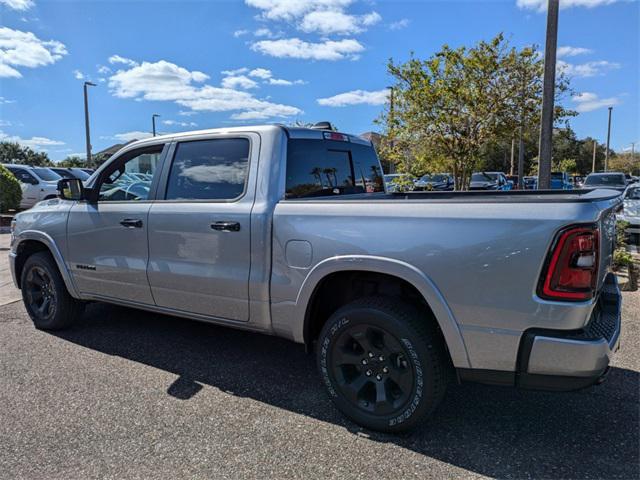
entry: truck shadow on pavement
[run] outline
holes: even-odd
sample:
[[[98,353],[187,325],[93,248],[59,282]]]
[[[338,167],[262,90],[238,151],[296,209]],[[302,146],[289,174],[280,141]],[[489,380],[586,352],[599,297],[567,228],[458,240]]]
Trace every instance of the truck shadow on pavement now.
[[[93,304],[88,307],[84,321],[70,330],[56,333],[60,338],[91,349],[137,362],[178,375],[178,379],[167,387],[167,394],[186,401],[196,395],[205,385],[337,425],[377,442],[391,443],[429,457],[481,474],[495,477],[594,478],[636,478],[640,476],[639,427],[640,381],[639,372],[614,367],[604,385],[579,392],[565,393],[545,393],[469,384],[460,386],[452,385],[436,415],[420,430],[404,436],[385,435],[364,430],[345,419],[332,405],[325,393],[316,373],[314,356],[305,354],[302,347],[282,339],[103,304]]]

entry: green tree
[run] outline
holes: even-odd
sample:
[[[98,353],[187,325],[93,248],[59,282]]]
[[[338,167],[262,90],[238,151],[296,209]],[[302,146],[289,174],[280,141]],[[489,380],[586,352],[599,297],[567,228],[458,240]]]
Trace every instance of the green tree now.
[[[10,210],[16,210],[19,206],[22,196],[22,192],[19,181],[16,178],[7,168],[0,164],[0,213],[4,213]]]
[[[536,136],[542,92],[542,58],[534,46],[519,50],[510,46],[504,35],[500,34],[488,42],[482,41],[469,48],[463,47],[454,49],[444,44],[441,50],[426,60],[421,60],[411,57],[407,62],[397,64],[390,60],[387,71],[394,77],[393,100],[385,110],[380,120],[385,130],[384,141],[381,145],[381,156],[397,165],[399,171],[412,172],[422,156],[428,163],[421,168],[431,171],[429,158],[435,159],[454,175],[456,189],[466,189],[473,170],[487,164],[488,153],[499,151],[499,162],[504,165],[506,144],[510,145],[515,132],[521,126],[529,137]],[[568,81],[560,75],[557,88],[558,106],[554,112],[559,123],[573,113],[561,107],[560,100],[568,90]]]
[[[86,168],[86,161],[78,156],[67,156],[66,158],[58,163],[58,166],[66,168]]]
[[[10,142],[2,141],[0,144],[0,162],[5,163],[9,163],[22,164],[34,166],[49,166],[53,164],[46,153],[42,152],[34,152],[31,148],[23,146],[15,142]]]

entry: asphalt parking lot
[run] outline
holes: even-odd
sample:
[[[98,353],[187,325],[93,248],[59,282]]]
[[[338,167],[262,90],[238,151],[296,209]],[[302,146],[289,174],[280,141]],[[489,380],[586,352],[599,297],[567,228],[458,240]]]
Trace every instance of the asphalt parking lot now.
[[[488,477],[515,478],[636,478],[640,476],[639,396],[640,292],[625,294],[622,346],[606,384],[576,393],[543,393],[477,385],[452,386],[436,416],[417,433],[402,437],[362,431],[332,408],[316,375],[313,357],[305,354],[302,347],[280,339],[97,303],[88,308],[85,321],[68,331],[55,334],[34,330],[20,301],[0,307],[0,477],[9,479],[152,478],[465,478]]]

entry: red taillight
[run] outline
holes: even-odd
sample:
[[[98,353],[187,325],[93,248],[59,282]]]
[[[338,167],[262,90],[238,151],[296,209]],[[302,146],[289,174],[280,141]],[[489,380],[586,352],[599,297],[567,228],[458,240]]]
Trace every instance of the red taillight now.
[[[595,294],[598,266],[598,246],[599,232],[596,227],[570,227],[559,234],[550,255],[538,294],[543,298],[554,300],[571,301],[582,301],[591,299]]]

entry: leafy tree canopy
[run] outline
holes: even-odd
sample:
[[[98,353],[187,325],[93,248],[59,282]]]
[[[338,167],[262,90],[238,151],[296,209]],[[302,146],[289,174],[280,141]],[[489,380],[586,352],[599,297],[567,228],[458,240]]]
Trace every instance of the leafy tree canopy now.
[[[52,163],[47,154],[43,152],[34,152],[31,148],[23,146],[15,142],[10,142],[2,141],[0,144],[0,162],[5,163],[9,163],[22,164],[36,166],[51,166]]]

